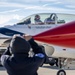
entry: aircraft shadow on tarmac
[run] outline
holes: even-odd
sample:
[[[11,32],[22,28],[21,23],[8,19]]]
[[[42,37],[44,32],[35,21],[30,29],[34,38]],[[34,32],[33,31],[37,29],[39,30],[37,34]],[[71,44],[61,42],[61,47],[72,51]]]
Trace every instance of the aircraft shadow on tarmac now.
[[[42,68],[46,68],[55,69],[60,69],[58,67],[54,66],[53,66],[46,65],[42,66]]]
[[[42,68],[46,68],[58,70],[61,68],[55,66],[43,65]],[[64,68],[64,70],[75,70],[75,69],[68,69]]]

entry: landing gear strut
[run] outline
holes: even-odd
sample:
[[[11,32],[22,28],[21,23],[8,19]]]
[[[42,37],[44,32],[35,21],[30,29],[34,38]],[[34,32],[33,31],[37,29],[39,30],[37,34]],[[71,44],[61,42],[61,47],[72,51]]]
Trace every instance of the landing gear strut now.
[[[58,62],[58,66],[60,69],[57,73],[57,75],[66,75],[66,73],[62,68],[64,64],[64,59],[60,58],[59,58]]]

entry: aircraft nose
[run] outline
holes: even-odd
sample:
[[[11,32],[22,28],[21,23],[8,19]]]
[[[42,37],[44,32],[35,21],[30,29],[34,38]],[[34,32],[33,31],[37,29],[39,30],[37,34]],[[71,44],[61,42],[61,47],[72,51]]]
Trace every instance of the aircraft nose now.
[[[0,28],[0,33],[7,36],[13,36],[14,34],[18,34],[22,35],[24,34],[15,30],[13,30],[6,28]]]
[[[0,28],[0,32],[1,34],[5,33],[5,29],[4,28]]]
[[[9,33],[8,29],[2,27],[1,29],[0,27],[0,34],[7,35],[8,35],[8,31]]]

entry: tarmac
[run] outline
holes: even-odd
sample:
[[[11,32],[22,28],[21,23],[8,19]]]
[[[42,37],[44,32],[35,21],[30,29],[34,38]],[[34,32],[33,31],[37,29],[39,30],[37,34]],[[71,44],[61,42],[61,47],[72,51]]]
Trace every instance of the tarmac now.
[[[49,64],[44,64],[42,68],[41,66],[38,70],[38,75],[57,75],[57,73],[59,69],[57,67],[48,65]],[[0,67],[0,75],[8,75],[4,67]],[[66,74],[67,75],[75,75],[75,70],[65,70]]]

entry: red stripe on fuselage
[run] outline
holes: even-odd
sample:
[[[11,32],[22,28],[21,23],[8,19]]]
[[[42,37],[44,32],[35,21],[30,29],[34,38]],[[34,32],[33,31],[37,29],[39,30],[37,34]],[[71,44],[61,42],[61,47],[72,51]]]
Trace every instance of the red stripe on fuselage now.
[[[53,44],[61,46],[68,47],[75,48],[75,21],[72,22],[68,23],[67,23],[63,25],[52,29],[45,32],[39,34],[35,36],[34,35],[34,39],[38,40],[39,41],[51,44]]]

